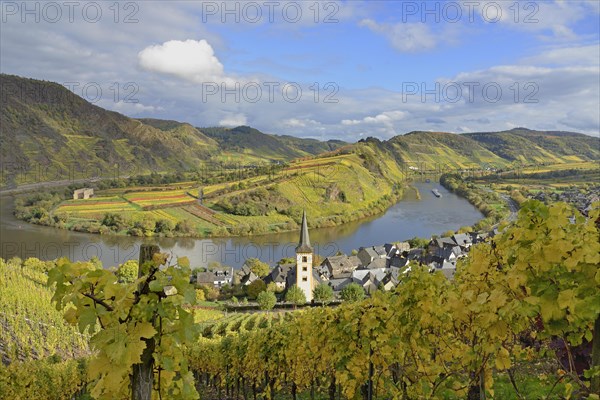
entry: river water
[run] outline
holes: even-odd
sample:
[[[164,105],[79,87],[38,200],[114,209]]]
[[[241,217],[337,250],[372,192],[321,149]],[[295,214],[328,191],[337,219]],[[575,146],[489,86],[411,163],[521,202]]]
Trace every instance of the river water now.
[[[205,266],[213,260],[239,269],[246,258],[255,257],[272,264],[285,257],[295,257],[294,249],[298,240],[299,232],[290,232],[248,237],[204,239],[178,238],[142,238],[122,236],[88,234],[29,224],[18,220],[12,215],[13,197],[0,197],[0,229],[1,257],[6,259],[15,256],[23,258],[36,257],[45,260],[67,257],[73,260],[87,260],[94,256],[99,257],[105,267],[115,266],[129,259],[137,259],[140,243],[156,243],[165,251],[177,256],[186,256],[190,259],[192,267]],[[436,182],[412,184],[419,190],[421,199],[417,199],[413,190],[407,188],[405,198],[383,213],[364,219],[335,227],[310,230],[310,239],[315,251],[324,257],[335,255],[339,250],[349,255],[352,250],[362,246],[381,245],[385,243],[410,239],[415,236],[428,237],[467,225],[472,225],[484,216],[464,199],[448,191]],[[437,199],[430,191],[436,187],[443,196]]]

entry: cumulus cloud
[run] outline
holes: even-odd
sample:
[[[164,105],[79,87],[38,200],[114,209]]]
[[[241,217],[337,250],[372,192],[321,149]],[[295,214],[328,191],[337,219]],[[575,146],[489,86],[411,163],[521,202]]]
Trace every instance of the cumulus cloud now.
[[[235,127],[243,125],[247,125],[247,117],[243,114],[239,113],[237,114],[229,114],[220,120],[218,124],[222,126],[231,127]]]
[[[361,119],[343,119],[340,124],[349,126],[353,125],[368,124],[373,124],[375,125],[380,124],[390,126],[395,121],[401,120],[405,117],[406,113],[401,111],[387,111],[374,116],[368,116]]]
[[[149,71],[173,75],[196,83],[222,81],[226,79],[223,65],[215,55],[212,46],[205,40],[193,40],[189,39],[184,41],[176,40],[171,40],[161,44],[149,46],[138,53],[138,62],[141,68]]]
[[[293,118],[289,118],[284,121],[283,122],[285,126],[292,127],[297,127],[304,128],[310,126],[315,126],[320,124],[316,121],[312,119]]]
[[[164,111],[164,108],[159,106],[145,105],[141,103],[135,103],[120,101],[118,102],[105,102],[108,104],[98,104],[101,106],[108,109],[129,115],[137,115],[150,113],[151,114],[155,113],[159,111]]]
[[[342,126],[357,126],[357,128],[362,129],[368,127],[369,130],[376,132],[384,137],[388,137],[397,134],[396,127],[396,123],[406,117],[407,113],[399,110],[393,111],[386,111],[373,116],[368,116],[361,119],[344,119],[340,122]],[[362,135],[363,132],[359,133]]]

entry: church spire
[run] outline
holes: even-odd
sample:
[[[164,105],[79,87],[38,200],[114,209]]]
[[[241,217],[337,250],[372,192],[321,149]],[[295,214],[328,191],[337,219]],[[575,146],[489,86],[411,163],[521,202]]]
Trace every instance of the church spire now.
[[[307,224],[306,213],[304,210],[303,215],[300,235],[299,244],[296,248],[296,253],[312,253],[313,251],[312,246],[311,248],[310,242]]]

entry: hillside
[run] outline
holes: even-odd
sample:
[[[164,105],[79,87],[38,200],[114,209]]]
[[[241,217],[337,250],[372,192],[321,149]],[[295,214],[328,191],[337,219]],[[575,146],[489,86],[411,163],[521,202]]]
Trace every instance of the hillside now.
[[[338,142],[325,143],[310,139],[301,139],[268,135],[248,127],[240,127],[232,130],[208,129],[211,137],[187,123],[151,119],[134,119],[99,107],[76,95],[60,84],[10,75],[0,74],[1,101],[0,108],[0,156],[5,164],[18,170],[20,174],[4,173],[1,184],[23,183],[35,173],[34,181],[45,181],[93,177],[99,171],[101,176],[128,175],[198,169],[206,161],[282,160],[287,162],[293,158],[317,154],[336,147]]]
[[[154,170],[162,171],[194,168],[201,159],[208,158],[210,149],[215,147],[214,143],[201,135],[197,136],[192,132],[180,137],[127,117],[121,114],[100,108],[75,95],[59,84],[0,74],[0,81],[2,100],[0,114],[1,155],[5,163],[15,163],[24,171],[43,168],[52,172],[52,176],[68,178],[70,171],[80,171],[91,168],[103,171],[112,171],[117,163],[121,168],[134,167],[136,173]]]
[[[214,149],[219,145],[216,141],[208,137],[202,132],[188,123],[182,123],[177,121],[146,118],[140,118],[139,121],[162,131],[171,133],[173,137],[180,140],[190,146],[206,146],[207,148]]]
[[[477,142],[466,137],[450,133],[436,132],[410,132],[405,135],[397,136],[382,144],[386,148],[395,155],[396,159],[401,162],[406,162],[412,165],[423,163],[431,170],[435,165],[443,165],[452,168],[465,168],[477,164],[486,164],[505,165],[507,161],[482,146]]]
[[[331,140],[326,142],[322,142],[314,139],[305,139],[288,136],[268,135],[254,128],[246,126],[240,126],[233,128],[214,127],[204,128],[199,128],[204,134],[218,142],[222,151],[260,159],[288,160],[294,158],[310,156],[335,149],[346,144],[345,142]]]
[[[508,131],[498,132],[459,134],[440,132],[428,132],[416,131],[394,137],[387,141],[367,140],[392,154],[398,162],[411,166],[422,166],[427,169],[435,169],[440,165],[452,168],[463,168],[486,165],[501,167],[517,161],[526,164],[555,163],[564,163],[600,160],[600,138],[572,132],[552,132],[536,131],[520,128]]]
[[[54,262],[46,262],[31,258],[24,261],[14,259],[6,261],[0,258],[0,364],[6,365],[16,361],[23,361],[41,358],[56,354],[61,357],[70,357],[83,355],[88,353],[87,337],[81,335],[71,326],[67,325],[63,318],[63,313],[57,310],[51,302],[52,290],[46,286],[47,276],[45,272],[54,266]]]
[[[462,135],[475,141],[488,150],[509,161],[520,161],[526,163],[558,163],[563,162],[596,160],[600,159],[600,140],[596,137],[571,132],[551,131],[536,131],[523,128],[516,128],[508,131],[472,133]]]

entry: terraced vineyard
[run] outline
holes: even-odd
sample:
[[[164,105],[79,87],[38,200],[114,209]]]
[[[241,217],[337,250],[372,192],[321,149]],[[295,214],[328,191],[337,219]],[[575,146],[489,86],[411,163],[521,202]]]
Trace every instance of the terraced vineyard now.
[[[269,328],[277,324],[292,318],[292,313],[287,312],[281,313],[276,313],[271,312],[267,313],[234,313],[222,318],[216,320],[200,323],[201,327],[201,333],[204,338],[215,338],[251,331],[258,329]]]
[[[100,218],[106,213],[121,213],[134,212],[139,209],[131,203],[119,196],[111,196],[109,197],[96,197],[91,199],[79,200],[69,200],[62,203],[53,211],[56,213],[62,213],[71,215],[75,217],[88,218]]]
[[[35,259],[29,259],[22,262],[17,259],[6,261],[0,258],[0,358],[2,362],[7,363],[41,358],[55,354],[69,357],[87,354],[87,337],[80,335],[74,327],[67,325],[63,318],[62,312],[56,310],[50,300],[52,296],[52,291],[46,287],[47,275],[43,272],[50,262],[46,263]]]
[[[164,206],[181,205],[181,204],[194,202],[196,199],[190,196],[186,190],[180,190],[160,191],[149,191],[127,193],[127,194],[123,196],[126,200],[144,209],[151,207]]]
[[[206,221],[210,223],[218,226],[225,225],[225,223],[215,217],[216,212],[208,208],[200,205],[196,203],[182,207],[184,208],[182,209],[194,216]]]

